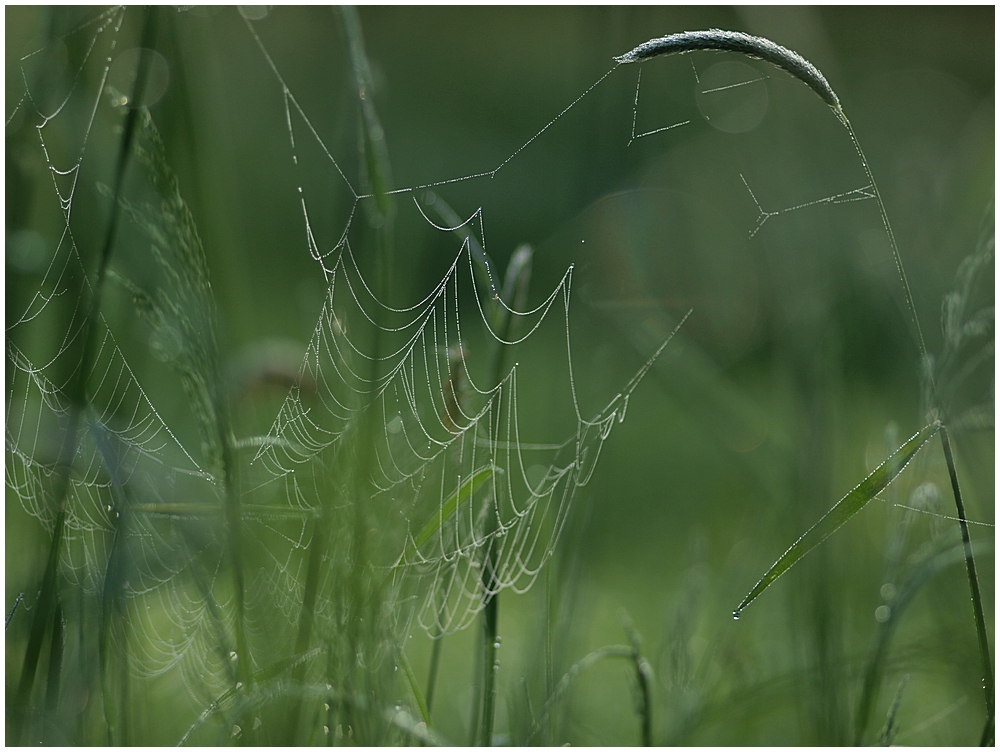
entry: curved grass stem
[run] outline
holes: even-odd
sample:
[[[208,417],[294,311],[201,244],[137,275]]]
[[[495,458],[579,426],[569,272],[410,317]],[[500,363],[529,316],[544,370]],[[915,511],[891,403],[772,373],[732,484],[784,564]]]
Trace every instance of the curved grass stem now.
[[[885,205],[865,155],[836,94],[818,69],[798,54],[766,39],[742,33],[712,29],[707,31],[685,32],[651,40],[616,58],[618,64],[636,63],[656,56],[689,52],[696,50],[719,50],[736,52],[762,59],[783,69],[806,84],[831,108],[848,131],[874,195],[891,250],[920,349],[922,374],[928,379],[933,409],[940,408],[933,375],[927,364],[929,360],[927,348],[911,291]],[[954,460],[947,432],[942,424],[941,437],[950,476],[965,548],[968,575],[983,668],[983,688],[986,696],[987,718],[981,741],[988,744],[993,740],[995,710],[992,665],[977,573]],[[739,608],[734,615],[738,618]]]

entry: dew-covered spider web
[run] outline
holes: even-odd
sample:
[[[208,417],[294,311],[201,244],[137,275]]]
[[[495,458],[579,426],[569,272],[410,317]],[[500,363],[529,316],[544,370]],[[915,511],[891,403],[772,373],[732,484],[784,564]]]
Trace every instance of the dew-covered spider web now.
[[[130,80],[111,81],[123,56],[122,29],[131,10],[113,7],[18,60],[23,90],[6,116],[8,143],[15,132],[52,184],[37,199],[37,213],[56,229],[48,246],[35,230],[8,236],[7,258],[34,287],[17,292],[7,319],[6,474],[8,493],[51,534],[62,524],[61,574],[69,585],[93,596],[105,590],[115,561],[129,562],[119,573],[123,617],[110,636],[128,656],[131,674],[148,678],[178,668],[193,698],[209,702],[236,681],[238,621],[245,621],[252,671],[266,666],[263,654],[289,655],[301,630],[305,601],[316,633],[336,630],[343,608],[333,553],[321,557],[311,575],[310,552],[340,537],[323,529],[353,518],[342,511],[360,499],[375,526],[366,531],[374,573],[392,595],[400,635],[416,624],[435,635],[465,628],[497,592],[528,590],[552,555],[581,488],[592,478],[605,441],[625,418],[633,392],[688,315],[683,307],[630,379],[598,408],[579,397],[571,334],[572,266],[550,290],[528,289],[532,252],[515,252],[506,272],[490,264],[488,205],[460,217],[436,191],[460,189],[473,196],[545,143],[612,73],[635,78],[634,96],[622,102],[620,147],[670,138],[692,122],[689,116],[653,123],[642,113],[641,70],[610,68],[575,99],[559,104],[522,145],[487,167],[454,176],[436,176],[382,193],[371,188],[372,176],[329,143],[257,30],[251,13],[244,13],[247,43],[271,74],[261,101],[281,103],[286,139],[272,146],[284,154],[289,175],[318,164],[341,201],[333,213],[305,180],[293,187],[301,213],[300,233],[283,252],[309,255],[326,290],[298,373],[264,436],[228,436],[216,386],[220,373],[205,252],[159,141],[153,117],[143,116],[131,181],[146,186],[116,197],[108,186]],[[78,238],[83,192],[102,197],[85,205],[107,217],[117,199],[122,223],[150,252],[147,271],[126,259],[112,261],[106,282],[134,305],[159,368],[181,381],[199,429],[175,430],[141,382],[103,314],[96,316],[89,358],[84,336],[95,285],[94,232]],[[369,262],[373,221],[388,195],[400,217],[429,233],[444,270],[438,281],[410,300],[383,297],[386,271]],[[533,368],[539,337],[558,348],[544,366],[567,418],[559,437],[526,427]],[[748,213],[759,212],[751,237],[770,219],[795,210],[872,198],[868,186],[765,211],[744,177],[734,170],[733,183],[749,194]],[[240,524],[245,594],[235,593],[225,509],[232,486],[226,462],[239,464]],[[69,399],[82,362],[87,365],[83,406]],[[275,651],[271,618],[280,613],[285,644]],[[705,84],[702,97],[729,88]],[[764,78],[732,83],[750,88]],[[692,85],[703,85],[692,65]],[[369,140],[379,126],[366,123]]]

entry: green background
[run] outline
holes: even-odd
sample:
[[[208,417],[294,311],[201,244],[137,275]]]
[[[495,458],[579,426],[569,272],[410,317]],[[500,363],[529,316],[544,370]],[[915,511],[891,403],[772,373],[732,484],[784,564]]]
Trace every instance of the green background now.
[[[613,67],[613,57],[652,37],[684,30],[724,27],[768,37],[813,61],[839,95],[884,198],[931,355],[942,353],[941,307],[961,263],[994,220],[994,8],[360,8],[373,82],[371,96],[385,133],[393,187],[404,188],[503,168],[490,176],[437,189],[463,219],[482,207],[487,251],[501,270],[519,243],[535,249],[529,303],[536,306],[574,264],[570,321],[577,397],[585,414],[594,414],[616,395],[690,308],[694,312],[631,398],[626,421],[613,429],[592,482],[579,491],[551,567],[525,596],[501,596],[498,733],[516,740],[527,694],[539,706],[548,607],[555,676],[594,648],[627,641],[619,614],[630,614],[654,670],[654,740],[666,744],[837,744],[850,742],[863,667],[873,644],[891,540],[908,523],[904,563],[935,539],[957,535],[957,523],[896,508],[924,483],[936,484],[938,514],[955,515],[938,440],[927,446],[901,480],[733,621],[732,610],[779,554],[896,447],[923,426],[919,347],[874,200],[790,208],[866,187],[865,171],[845,129],[807,86],[765,63],[730,54],[701,52],[646,62],[637,96],[638,66],[620,66],[520,152],[520,148]],[[322,248],[335,245],[352,205],[323,151],[297,126],[300,165],[292,169],[281,87],[235,8],[162,9],[156,48],[165,62],[152,112],[206,248],[218,314],[222,368],[237,384],[248,361],[278,341],[293,365],[313,331],[324,293],[323,278],[308,252],[296,187],[307,189],[313,233]],[[954,565],[929,581],[900,622],[889,652],[867,741],[874,741],[902,677],[909,674],[896,717],[899,744],[974,744],[984,721],[979,658],[964,569]],[[6,316],[18,316],[39,282],[38,262],[25,262],[11,237],[35,229],[51,252],[61,229],[31,107],[16,107],[26,87],[40,101],[71,82],[82,52],[73,40],[38,64],[20,59],[96,15],[91,9],[6,8]],[[351,182],[360,186],[359,116],[343,21],[328,9],[278,7],[253,24],[284,80]],[[582,672],[560,705],[551,743],[632,745],[640,741],[632,675],[624,662],[606,662]],[[386,300],[418,301],[441,277],[454,256],[401,195]],[[566,435],[567,386],[559,324],[539,333],[518,392],[525,425],[541,437]],[[110,296],[106,314],[144,388],[178,436],[195,438],[197,429],[171,371],[152,356],[123,296]],[[84,257],[98,246],[108,215],[95,183],[110,182],[119,114],[103,105],[95,121],[74,202],[73,229]],[[476,627],[445,638],[434,720],[445,739],[467,742]],[[7,493],[6,603],[37,590],[48,537]],[[956,430],[955,444],[969,519],[994,522],[994,433]],[[198,713],[165,678],[152,683],[136,740],[172,744]],[[949,419],[993,399],[993,356],[966,381],[949,389]],[[990,635],[994,610],[993,527],[973,526]],[[277,400],[269,392],[235,418],[239,432],[266,432]],[[48,131],[70,154],[87,112],[63,112]],[[8,703],[27,636],[15,621],[7,635]],[[406,652],[421,683],[427,673],[430,639],[417,630]],[[116,55],[138,45],[138,14],[126,13]],[[972,308],[994,304],[991,262]],[[95,92],[101,68],[89,62],[76,86]],[[686,125],[632,140],[630,136],[687,121]],[[372,252],[358,243],[363,267]]]

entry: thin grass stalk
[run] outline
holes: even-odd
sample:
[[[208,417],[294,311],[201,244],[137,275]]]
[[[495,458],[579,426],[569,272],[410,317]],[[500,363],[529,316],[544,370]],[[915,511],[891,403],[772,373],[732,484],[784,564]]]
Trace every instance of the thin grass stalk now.
[[[66,516],[66,506],[73,463],[79,446],[82,416],[87,404],[86,392],[88,376],[97,354],[97,325],[101,310],[104,288],[120,217],[120,199],[140,111],[138,107],[131,107],[126,115],[114,178],[113,201],[91,293],[90,302],[82,328],[82,348],[80,362],[67,388],[67,397],[70,404],[70,421],[60,449],[54,497],[56,512],[53,534],[41,583],[39,597],[34,610],[25,657],[14,701],[13,738],[23,740],[29,706],[44,635],[58,605],[59,567]],[[146,10],[142,29],[140,47],[150,50],[154,46],[158,12],[152,8]],[[142,102],[149,69],[149,56],[141,54],[130,102]]]
[[[121,558],[122,554],[123,521],[119,516],[115,521],[114,531],[104,577],[100,613],[99,663],[103,701],[103,709],[108,745],[122,745],[126,744],[124,732],[120,734],[120,724],[127,712],[127,698],[124,693],[124,686],[119,687],[121,695],[117,704],[112,696],[111,663],[115,657],[124,662],[125,658],[119,651],[111,651],[111,634],[116,621],[115,616],[121,616],[124,595]],[[125,628],[124,620],[119,620],[121,628]],[[118,708],[117,716],[113,710],[114,706]]]
[[[652,713],[651,688],[652,668],[641,652],[641,638],[633,623],[627,613],[623,610],[620,615],[620,619],[631,644],[631,657],[635,672],[639,692],[638,703],[638,711],[640,718],[642,746],[652,746]]]
[[[242,518],[241,503],[235,463],[224,395],[219,394],[216,403],[219,410],[218,432],[219,443],[222,453],[223,480],[225,492],[225,515],[226,539],[233,579],[236,616],[235,624],[237,657],[236,662],[236,671],[237,683],[242,682],[247,689],[252,679],[250,650],[246,636],[245,617],[245,587],[242,548]]]
[[[391,192],[392,180],[388,150],[372,97],[374,86],[358,13],[352,6],[340,9],[348,42],[348,51],[359,99],[360,115],[359,132],[365,179],[371,201],[366,203],[371,224],[375,230],[375,295],[384,299],[391,296],[394,252],[394,230],[395,204]],[[375,407],[379,385],[383,327],[382,320],[383,313],[380,308],[374,317],[370,356],[369,389],[359,422],[357,439],[359,450],[352,472],[352,501],[354,508],[351,559],[353,563],[350,580],[350,623],[347,636],[351,655],[360,655],[363,636],[359,623],[363,613],[367,629],[376,629],[381,618],[377,594],[368,592],[365,580],[369,574],[368,533],[370,526],[367,510],[372,488],[370,480],[375,463],[374,438],[376,434],[377,411]],[[344,713],[350,717],[356,710],[349,704],[344,706]],[[349,692],[354,690],[353,679],[344,687]],[[370,720],[378,723],[373,715]]]
[[[480,746],[492,746],[492,739],[497,691],[496,683],[499,666],[496,653],[499,644],[498,629],[499,584],[496,533],[501,523],[498,517],[488,514],[484,536],[489,540],[482,572],[482,584],[484,597],[483,626],[482,709],[479,722],[478,742]],[[513,255],[507,272],[500,303],[495,309],[502,336],[494,352],[493,373],[493,384],[499,384],[503,379],[507,350],[502,341],[511,341],[517,318],[509,312],[508,307],[522,305],[530,279],[531,249],[523,245]]]
[[[896,716],[902,700],[903,693],[910,679],[910,675],[906,674],[902,678],[897,688],[896,694],[888,711],[884,725],[878,736],[878,746],[891,746],[896,733]]]
[[[647,747],[653,746],[652,737],[652,708],[650,678],[650,669],[648,661],[637,651],[632,656],[640,691],[640,712],[642,745]]]
[[[498,593],[486,596],[483,624],[483,672],[482,709],[479,725],[478,742],[479,746],[492,746],[492,737],[495,714],[496,691],[496,677],[499,667],[496,657],[496,642],[498,634]],[[491,578],[497,564],[492,540],[488,547],[487,562],[484,573],[484,581]],[[491,531],[487,529],[487,535],[494,535],[496,528]],[[484,583],[484,588],[488,586]]]
[[[987,719],[980,738],[980,746],[992,744],[994,734],[995,712],[995,690],[988,634],[986,627],[982,600],[970,536],[955,463],[947,430],[943,425],[940,434],[957,510],[962,537],[977,633],[983,666],[983,686],[987,711]]]
[[[415,675],[403,649],[398,650],[398,661],[403,670],[421,716],[428,729],[431,727],[428,705],[419,690],[419,686]]]
[[[439,631],[432,637],[433,643],[428,674],[427,689],[425,695],[425,700],[429,717],[432,710],[443,642],[443,634]]]
[[[313,628],[315,607],[318,593],[318,584],[321,561],[326,552],[328,537],[328,527],[327,514],[324,509],[314,527],[314,533],[310,546],[302,605],[300,611],[298,631],[294,650],[295,654],[304,654],[308,648]],[[295,697],[289,718],[292,734],[297,736],[302,706],[302,697]],[[296,682],[302,682],[305,676],[306,664],[301,662],[294,670],[292,679]]]
[[[546,569],[545,593],[546,597],[545,620],[544,655],[545,673],[545,690],[546,696],[550,696],[554,690],[552,642],[552,629],[555,618],[554,591],[553,581],[554,577],[553,572],[555,568],[554,562]],[[546,744],[552,746],[552,729],[548,726]]]
[[[61,599],[57,599],[53,620],[47,679],[46,684],[46,712],[52,716],[57,710],[60,692],[62,664],[65,642],[65,629],[63,609]]]

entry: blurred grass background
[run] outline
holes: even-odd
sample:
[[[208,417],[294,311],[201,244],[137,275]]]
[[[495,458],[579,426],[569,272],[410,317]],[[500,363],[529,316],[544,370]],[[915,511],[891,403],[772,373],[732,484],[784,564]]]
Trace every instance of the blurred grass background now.
[[[923,422],[919,352],[875,202],[818,205],[771,216],[751,238],[762,209],[773,212],[865,187],[864,172],[845,130],[805,86],[765,64],[730,55],[699,53],[644,63],[636,110],[637,66],[622,66],[492,177],[445,186],[438,191],[463,218],[482,206],[488,251],[501,267],[521,242],[535,247],[531,302],[536,305],[574,263],[571,321],[577,391],[585,413],[600,410],[649,356],[689,308],[695,312],[633,396],[627,418],[607,442],[594,481],[580,492],[550,571],[525,596],[502,597],[499,734],[515,734],[539,688],[547,610],[556,676],[595,647],[626,641],[618,612],[631,615],[654,669],[654,740],[674,744],[849,744],[864,664],[873,642],[891,543],[904,523],[900,504],[927,482],[940,489],[936,512],[954,515],[940,448],[929,445],[897,484],[733,621],[731,611],[773,560]],[[884,197],[931,353],[942,353],[941,304],[963,259],[973,253],[994,193],[994,8],[361,8],[360,15],[395,186],[405,187],[488,171],[501,164],[613,66],[611,58],[654,36],[714,26],[762,35],[802,54],[824,72],[850,117]],[[156,49],[163,57],[150,107],[204,241],[220,318],[223,362],[235,385],[268,353],[294,368],[312,332],[324,294],[323,278],[307,253],[296,186],[305,186],[320,247],[333,247],[352,207],[342,183],[315,143],[300,143],[300,166],[292,170],[281,89],[235,8],[163,9]],[[873,742],[903,675],[910,675],[896,717],[900,744],[974,744],[984,719],[977,650],[965,572],[955,565],[931,580],[903,617],[893,640],[867,739]],[[96,14],[84,8],[6,8],[6,136],[7,318],[20,315],[59,236],[58,213],[29,108],[15,109],[27,79],[33,93],[67,86],[81,53],[71,40],[34,68],[19,61]],[[341,18],[319,8],[275,8],[253,23],[285,81],[346,173],[359,176],[358,115]],[[640,734],[628,666],[608,661],[582,673],[558,708],[553,744],[637,744]],[[453,260],[405,197],[400,197],[391,300],[418,301]],[[166,421],[182,437],[197,435],[181,392],[148,349],[123,297],[109,299],[106,312],[132,365]],[[539,435],[562,435],[556,406],[567,401],[558,327],[531,342],[536,380],[522,379],[519,396],[524,417]],[[446,739],[468,738],[475,629],[445,638],[434,720]],[[74,233],[82,249],[98,244],[108,213],[94,186],[109,175],[117,139],[105,107],[98,115],[74,200]],[[47,545],[45,535],[7,493],[5,603],[37,587]],[[955,437],[969,519],[994,522],[993,427]],[[144,722],[150,743],[175,741],[194,717],[165,680],[155,680]],[[902,561],[941,536],[957,535],[955,522],[918,514],[911,520]],[[266,432],[279,390],[240,403],[239,431]],[[953,395],[957,405],[993,404],[993,358]],[[13,624],[7,643],[7,694],[19,671],[24,637]],[[407,649],[417,677],[426,677],[430,640],[418,631]],[[992,635],[994,570],[991,552],[979,562]],[[84,112],[64,114],[55,125],[68,151]],[[117,55],[139,43],[135,19],[127,14]],[[993,527],[975,527],[974,543],[992,545]],[[977,304],[993,305],[992,269]],[[636,134],[687,121],[686,125],[628,142]],[[79,85],[94,88],[97,73],[87,67]],[[762,77],[762,81],[718,92],[702,92]]]

